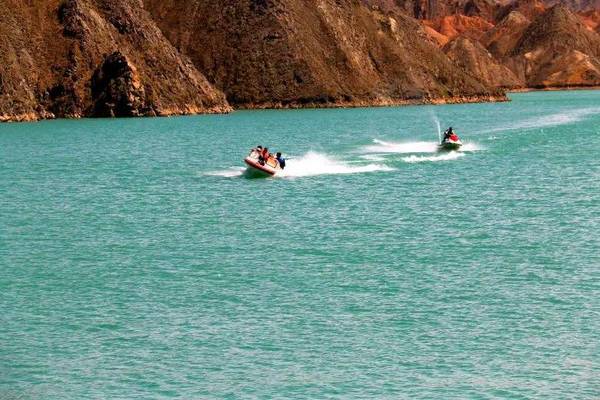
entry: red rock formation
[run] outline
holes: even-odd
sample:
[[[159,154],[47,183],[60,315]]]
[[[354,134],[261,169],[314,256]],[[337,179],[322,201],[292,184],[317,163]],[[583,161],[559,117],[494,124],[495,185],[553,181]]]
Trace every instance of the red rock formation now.
[[[499,7],[498,1],[494,0],[363,0],[366,4],[376,5],[385,11],[397,10],[401,10],[417,19],[438,19],[446,16],[459,14],[469,16],[475,16],[483,18],[487,20],[492,20]]]
[[[579,14],[582,20],[588,29],[592,30],[593,31],[598,31],[600,28],[600,11],[598,10],[591,10],[589,11],[583,12]]]
[[[436,30],[436,31],[450,39],[460,36],[466,37],[477,40],[486,32],[494,26],[494,25],[480,17],[475,16],[471,17],[459,14],[457,15],[446,16],[435,20],[428,21],[424,21],[424,24]]]
[[[518,12],[524,16],[529,19],[533,19],[539,15],[543,14],[547,8],[542,0],[514,0],[509,2],[499,9],[495,17],[496,21],[501,21],[512,12]]]
[[[546,9],[553,2],[540,0],[516,0],[503,3],[499,2],[496,17],[502,19],[490,29],[486,26],[465,23],[467,17],[460,15],[450,15],[433,22],[423,21],[441,35],[436,37],[435,33],[429,32],[430,37],[445,47],[447,54],[462,68],[468,73],[481,79],[488,84],[504,87],[516,87],[523,86],[539,88],[554,87],[595,86],[599,85],[600,61],[598,50],[600,46],[600,36],[594,31],[598,29],[598,11],[586,11],[581,18],[572,11],[593,5],[591,1],[568,1],[570,9],[562,4]],[[484,51],[472,40],[477,38],[489,52]],[[444,38],[458,38],[449,44],[444,43]],[[500,66],[508,67],[513,74],[507,74],[505,69]],[[527,17],[534,18],[532,22]]]

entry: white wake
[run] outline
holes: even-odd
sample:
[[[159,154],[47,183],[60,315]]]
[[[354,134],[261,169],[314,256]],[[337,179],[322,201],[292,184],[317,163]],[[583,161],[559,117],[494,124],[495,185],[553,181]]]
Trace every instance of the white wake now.
[[[277,177],[303,177],[320,175],[347,174],[363,173],[381,171],[390,171],[394,169],[382,164],[376,163],[372,163],[364,165],[356,165],[341,161],[331,158],[325,154],[314,152],[309,152],[302,157],[289,159],[286,163],[286,168],[282,171],[276,174]]]
[[[600,107],[593,107],[576,110],[573,110],[551,114],[530,118],[501,127],[496,128],[486,131],[487,133],[515,130],[525,130],[539,128],[551,127],[571,124],[583,120],[589,116],[593,115],[600,114]]]
[[[290,158],[286,160],[286,168],[282,171],[277,172],[275,178],[287,178],[304,177],[322,175],[347,174],[366,173],[380,171],[392,171],[394,169],[383,164],[372,162],[368,164],[352,163],[338,160],[321,153],[313,152],[309,152],[302,156],[295,158]],[[230,167],[225,169],[203,173],[207,176],[216,176],[228,178],[243,177],[246,167]]]
[[[447,161],[455,160],[465,155],[465,153],[463,152],[452,151],[452,152],[441,153],[437,155],[427,156],[421,156],[413,155],[406,157],[402,158],[402,160],[408,163],[430,162]]]
[[[377,155],[394,153],[397,154],[408,154],[431,153],[435,153],[439,151],[438,147],[438,143],[421,141],[415,142],[402,142],[398,143],[394,142],[387,142],[376,139],[373,139],[373,145],[365,146],[361,151],[368,153],[372,153]],[[457,152],[472,152],[482,150],[482,147],[475,143],[471,142],[466,142]],[[367,158],[367,156],[362,156],[363,158]]]
[[[367,153],[395,153],[399,154],[420,153],[429,153],[437,151],[437,143],[421,141],[417,142],[404,142],[400,143],[392,142],[386,142],[375,138],[372,145],[366,146],[361,150]]]
[[[203,175],[210,176],[215,176],[224,177],[228,178],[239,177],[243,175],[246,168],[242,167],[231,167],[223,170],[211,171],[206,173]]]

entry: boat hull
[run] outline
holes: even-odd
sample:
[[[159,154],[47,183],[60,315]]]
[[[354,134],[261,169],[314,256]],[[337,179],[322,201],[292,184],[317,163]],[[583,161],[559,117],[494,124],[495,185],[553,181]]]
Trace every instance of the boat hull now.
[[[277,169],[265,164],[265,165],[259,163],[257,159],[250,157],[245,157],[244,161],[248,167],[247,170],[247,174],[258,177],[266,177],[273,176],[277,173]]]
[[[439,145],[438,149],[441,151],[456,151],[460,149],[462,145],[462,142],[458,141],[457,142],[453,142],[447,141],[449,142],[444,142]]]

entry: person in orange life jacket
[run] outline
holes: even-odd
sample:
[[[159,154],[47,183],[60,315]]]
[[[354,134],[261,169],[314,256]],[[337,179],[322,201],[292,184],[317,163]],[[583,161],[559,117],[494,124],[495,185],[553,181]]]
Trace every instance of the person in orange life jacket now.
[[[264,165],[268,160],[270,155],[267,146],[260,151],[259,159],[259,163],[262,165]]]

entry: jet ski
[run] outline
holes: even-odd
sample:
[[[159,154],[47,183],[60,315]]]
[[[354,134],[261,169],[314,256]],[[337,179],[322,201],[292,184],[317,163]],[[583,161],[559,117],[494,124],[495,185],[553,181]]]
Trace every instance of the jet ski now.
[[[460,149],[460,148],[463,144],[461,140],[460,139],[454,140],[450,138],[444,140],[439,144],[438,149],[442,151],[455,151]]]
[[[439,151],[458,151],[463,144],[460,139],[458,135],[454,132],[452,127],[449,127],[444,133],[444,137],[438,147]]]
[[[263,160],[259,153],[257,149],[253,149],[249,154],[244,160],[244,161],[248,167],[246,171],[248,175],[259,177],[265,177],[274,176],[278,172],[282,170],[276,158],[271,155],[267,160]]]

